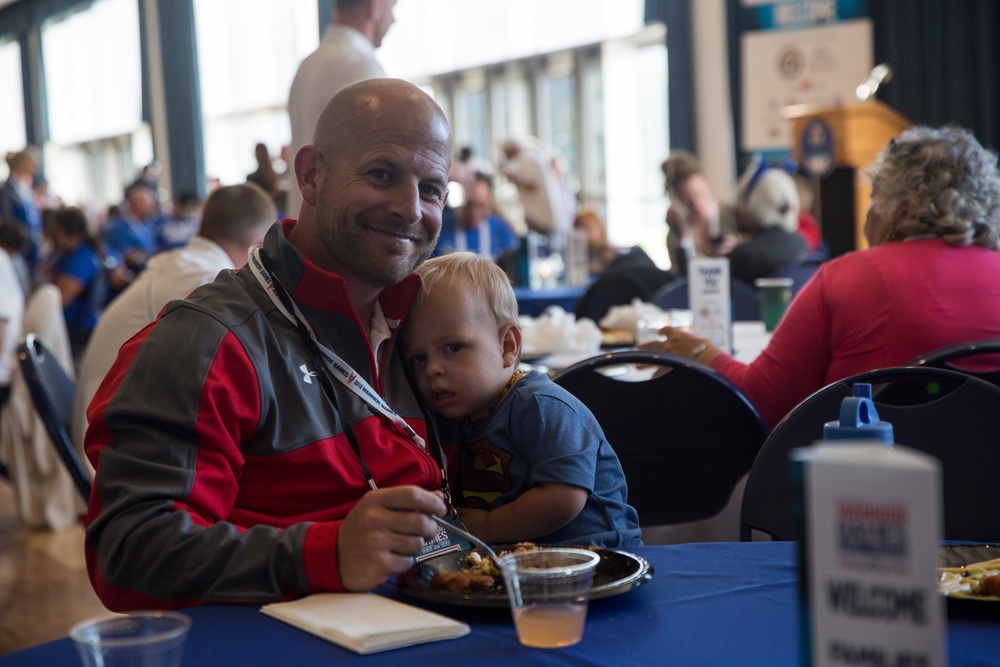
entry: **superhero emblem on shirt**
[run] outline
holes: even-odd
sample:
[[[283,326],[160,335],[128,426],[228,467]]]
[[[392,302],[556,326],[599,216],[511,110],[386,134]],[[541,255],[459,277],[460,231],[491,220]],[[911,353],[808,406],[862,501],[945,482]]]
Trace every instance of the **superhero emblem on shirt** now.
[[[485,439],[466,446],[461,453],[459,464],[459,478],[464,507],[479,509],[492,510],[497,499],[511,490],[510,473],[510,464],[512,457],[510,453],[496,447]]]

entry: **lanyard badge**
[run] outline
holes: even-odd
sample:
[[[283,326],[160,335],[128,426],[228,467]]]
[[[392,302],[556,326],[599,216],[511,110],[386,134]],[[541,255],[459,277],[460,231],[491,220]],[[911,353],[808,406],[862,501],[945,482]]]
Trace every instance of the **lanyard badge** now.
[[[266,268],[260,248],[254,247],[248,253],[249,263],[257,280],[281,313],[298,328],[304,339],[313,346],[325,368],[317,369],[327,375],[320,380],[332,377],[337,379],[369,406],[401,428],[422,450],[427,451],[425,441],[396,413],[388,405],[346,361],[320,343],[295,302],[289,297],[274,275]],[[439,525],[435,538],[426,544],[415,560],[420,561],[449,552],[470,550],[471,546],[467,540]],[[452,504],[443,458],[439,463],[442,477],[443,492],[450,511],[444,520],[460,527],[464,527],[458,514]],[[349,425],[345,425],[348,437],[359,458],[370,488],[374,490],[378,488],[362,458],[360,448]],[[331,391],[330,398],[336,403]]]
[[[470,550],[472,546],[466,539],[438,524],[435,538],[424,546],[420,553],[415,558],[417,563],[443,554]],[[464,527],[457,512],[449,504],[450,512],[443,518],[448,523]]]

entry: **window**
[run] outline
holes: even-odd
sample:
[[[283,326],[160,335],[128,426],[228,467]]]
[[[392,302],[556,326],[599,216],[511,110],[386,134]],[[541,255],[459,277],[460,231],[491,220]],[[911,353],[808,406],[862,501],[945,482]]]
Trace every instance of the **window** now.
[[[134,0],[98,0],[84,10],[47,22],[41,31],[50,137],[45,149],[46,174],[54,194],[70,204],[119,202],[122,197],[121,183],[131,181],[135,174],[135,155],[149,156],[152,149],[142,122],[141,65],[139,38],[138,5]],[[146,137],[147,143],[140,145],[139,137]]]
[[[531,135],[531,122],[532,114],[528,78],[522,67],[515,63],[511,63],[502,68],[498,77],[491,83],[492,97],[492,121],[491,126],[493,143],[489,155],[495,157],[498,143],[510,137]]]
[[[253,150],[258,142],[266,143],[273,157],[278,157],[290,138],[290,128],[286,108],[291,83],[299,64],[320,43],[316,0],[195,0],[195,16],[204,125],[205,165],[207,175],[228,185],[245,181],[246,175],[257,168]]]
[[[604,146],[604,100],[602,76],[599,57],[595,59],[589,59],[582,66],[580,71],[583,101],[581,119],[583,132],[582,136],[580,177],[582,182],[581,190],[600,200],[606,196],[606,162]]]
[[[573,53],[561,53],[548,59],[549,63],[537,80],[538,136],[544,146],[548,147],[560,164],[563,177],[571,192],[576,194],[580,192],[578,136],[576,86]],[[599,100],[587,100],[587,104],[601,104]]]
[[[633,40],[616,40],[602,45],[602,82],[604,102],[604,139],[608,229],[611,242],[620,245],[638,244],[661,266],[669,266],[665,243],[666,231],[665,221],[666,203],[660,166],[669,151],[667,119],[667,58],[663,26],[653,26]]]
[[[489,128],[489,116],[488,93],[484,77],[481,72],[475,72],[468,76],[454,92],[453,131],[455,147],[470,146],[474,155],[479,158],[491,155],[492,149]]]
[[[667,98],[665,31],[662,26],[644,27],[642,0],[548,0],[542,4],[532,0],[425,0],[397,4],[396,20],[378,56],[389,74],[432,85],[452,124],[457,146],[471,144],[477,157],[496,166],[500,145],[505,139],[535,137],[555,153],[564,169],[564,178],[580,204],[596,207],[607,222],[611,241],[622,246],[641,244],[660,265],[667,266],[664,217],[666,206],[659,166],[668,153],[666,104]],[[496,192],[497,203],[519,226],[516,188],[500,180]]]
[[[22,86],[20,47],[17,41],[0,42],[0,80],[5,81],[5,101],[0,107],[0,126],[4,129],[0,135],[0,155],[23,149],[27,143]],[[6,162],[0,160],[0,180],[4,180],[8,172]]]

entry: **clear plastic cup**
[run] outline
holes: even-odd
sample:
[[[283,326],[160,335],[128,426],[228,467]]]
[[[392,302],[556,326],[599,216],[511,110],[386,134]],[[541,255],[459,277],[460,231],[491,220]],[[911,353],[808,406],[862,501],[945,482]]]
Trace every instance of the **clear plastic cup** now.
[[[84,667],[180,667],[184,644],[191,624],[190,617],[175,612],[155,611],[142,611],[124,615],[111,615],[86,620],[75,625],[70,629],[69,634],[76,646]]]
[[[665,336],[660,333],[660,329],[671,324],[671,323],[666,313],[657,315],[648,315],[637,319],[636,323],[635,340],[635,344],[638,345],[649,342],[666,340]]]
[[[500,561],[518,638],[522,645],[537,648],[561,648],[579,643],[582,638],[594,573],[601,557],[596,553],[583,549],[553,547],[537,550],[505,554]]]

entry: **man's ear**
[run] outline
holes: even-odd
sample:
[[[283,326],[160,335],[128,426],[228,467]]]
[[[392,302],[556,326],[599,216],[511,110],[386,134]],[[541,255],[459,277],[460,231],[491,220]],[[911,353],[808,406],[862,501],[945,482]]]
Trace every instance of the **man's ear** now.
[[[503,362],[506,368],[516,368],[520,358],[522,338],[521,331],[517,325],[509,324],[501,330],[501,346]]]
[[[315,207],[317,202],[318,185],[317,180],[321,171],[323,156],[316,147],[310,144],[306,144],[299,149],[295,156],[294,163],[294,169],[297,185],[301,193],[303,201],[311,206]],[[290,212],[291,215],[299,212]]]

